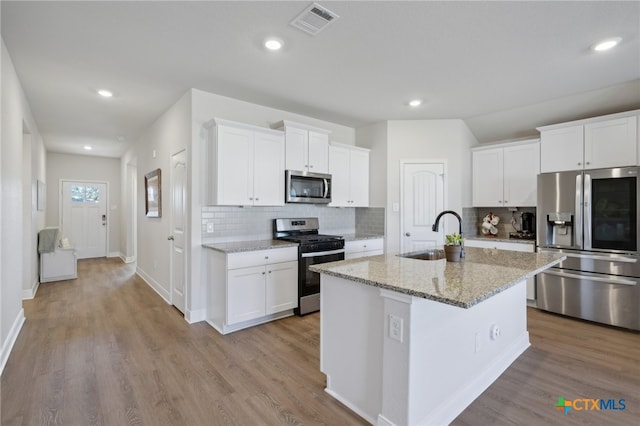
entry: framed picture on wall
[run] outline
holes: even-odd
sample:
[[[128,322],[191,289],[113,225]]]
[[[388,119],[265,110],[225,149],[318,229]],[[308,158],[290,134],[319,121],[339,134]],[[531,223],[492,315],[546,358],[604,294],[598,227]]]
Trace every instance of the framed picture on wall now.
[[[157,169],[150,172],[145,175],[145,211],[147,217],[161,217],[162,212],[161,195],[161,169]]]

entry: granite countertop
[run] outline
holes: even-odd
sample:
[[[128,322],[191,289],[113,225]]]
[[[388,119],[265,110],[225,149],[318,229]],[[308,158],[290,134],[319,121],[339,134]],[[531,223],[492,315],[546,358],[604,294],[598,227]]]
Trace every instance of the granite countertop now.
[[[468,308],[558,263],[567,257],[557,254],[521,252],[469,247],[465,248],[466,258],[459,262],[448,262],[444,259],[427,261],[400,257],[392,254],[313,265],[310,270],[354,281],[464,308]]]
[[[384,236],[383,235],[375,234],[369,234],[353,233],[350,233],[346,234],[342,234],[342,238],[343,237],[345,241],[353,241],[362,240],[373,239],[384,238]]]
[[[271,240],[258,240],[246,241],[226,242],[203,244],[201,246],[211,249],[226,253],[232,253],[254,251],[261,250],[274,249],[288,247],[297,247],[299,243],[287,241],[269,239]]]

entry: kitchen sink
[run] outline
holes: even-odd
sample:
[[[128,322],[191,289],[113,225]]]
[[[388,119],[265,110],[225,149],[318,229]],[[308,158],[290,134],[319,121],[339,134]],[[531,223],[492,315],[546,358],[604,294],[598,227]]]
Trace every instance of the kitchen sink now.
[[[445,259],[445,253],[443,249],[427,249],[429,250],[424,250],[398,254],[399,257],[403,257],[408,258],[422,260],[436,260]]]

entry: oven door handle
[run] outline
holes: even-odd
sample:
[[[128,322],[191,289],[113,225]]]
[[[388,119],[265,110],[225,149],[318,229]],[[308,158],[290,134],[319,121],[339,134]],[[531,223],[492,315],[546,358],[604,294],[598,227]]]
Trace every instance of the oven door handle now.
[[[319,252],[315,252],[303,253],[301,255],[302,258],[316,257],[330,255],[343,253],[346,251],[343,249],[339,249],[335,250]]]
[[[328,179],[324,178],[326,179],[323,179],[324,183],[324,191],[323,198],[327,198],[329,190],[329,186]]]
[[[610,284],[619,284],[633,286],[638,283],[635,281],[618,278],[605,278],[576,274],[564,272],[559,272],[547,270],[543,272],[543,273],[560,277],[572,278],[581,279],[585,279],[591,281],[602,282]]]

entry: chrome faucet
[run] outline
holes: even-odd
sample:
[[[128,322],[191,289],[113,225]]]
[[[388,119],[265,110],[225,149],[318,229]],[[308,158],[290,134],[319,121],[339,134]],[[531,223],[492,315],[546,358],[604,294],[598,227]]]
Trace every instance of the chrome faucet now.
[[[436,217],[435,222],[432,227],[432,232],[438,232],[439,228],[439,222],[442,216],[446,214],[451,214],[455,216],[458,220],[459,224],[459,234],[462,238],[463,233],[462,230],[462,220],[459,214],[454,211],[450,210],[445,210],[447,211],[443,211]],[[461,250],[460,257],[463,258],[465,257],[464,248],[464,240],[462,240],[461,245]]]

